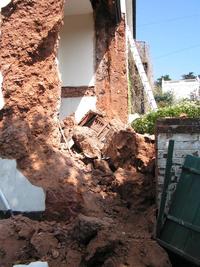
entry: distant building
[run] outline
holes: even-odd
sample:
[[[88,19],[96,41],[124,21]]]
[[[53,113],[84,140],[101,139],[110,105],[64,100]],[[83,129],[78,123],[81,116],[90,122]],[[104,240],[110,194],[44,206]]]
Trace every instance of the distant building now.
[[[198,77],[195,79],[176,80],[172,80],[168,81],[162,80],[162,89],[163,93],[170,92],[172,92],[174,96],[176,101],[178,101],[184,99],[196,100],[200,100],[200,80]]]

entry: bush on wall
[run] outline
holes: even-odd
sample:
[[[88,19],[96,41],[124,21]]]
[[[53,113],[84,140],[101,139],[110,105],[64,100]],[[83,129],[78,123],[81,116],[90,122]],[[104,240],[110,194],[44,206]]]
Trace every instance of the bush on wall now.
[[[197,102],[185,101],[174,106],[170,106],[158,109],[158,111],[149,113],[134,121],[131,126],[137,132],[142,134],[146,133],[150,134],[154,134],[156,120],[160,118],[171,117],[179,117],[184,115],[185,116],[191,118],[200,118],[200,102]]]

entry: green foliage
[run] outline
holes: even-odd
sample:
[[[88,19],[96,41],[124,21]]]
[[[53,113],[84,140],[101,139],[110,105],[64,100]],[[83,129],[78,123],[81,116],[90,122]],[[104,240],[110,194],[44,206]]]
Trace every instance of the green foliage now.
[[[195,72],[190,72],[187,74],[182,75],[182,79],[195,79],[197,76],[193,73]]]
[[[163,93],[162,90],[161,85],[162,87],[162,80],[168,81],[171,80],[171,79],[168,74],[166,75],[164,75],[157,79],[155,83],[154,92],[155,99],[159,107],[163,107],[167,105],[172,105],[173,103],[174,98],[172,93],[171,92]]]
[[[173,104],[174,100],[174,96],[172,92],[168,92],[164,93],[160,92],[161,93],[156,93],[155,95],[155,99],[159,107],[163,107],[168,106]]]
[[[182,114],[185,114],[187,117],[192,118],[199,118],[200,116],[200,102],[197,102],[185,101],[176,105],[162,108],[158,109],[158,111],[149,113],[136,120],[132,123],[132,128],[137,132],[143,134],[145,133],[154,134],[156,120],[160,118],[171,117],[178,117]]]
[[[168,81],[172,79],[170,77],[167,73],[167,75],[163,75],[159,78],[157,79],[155,83],[157,87],[161,87],[162,85],[162,80]]]

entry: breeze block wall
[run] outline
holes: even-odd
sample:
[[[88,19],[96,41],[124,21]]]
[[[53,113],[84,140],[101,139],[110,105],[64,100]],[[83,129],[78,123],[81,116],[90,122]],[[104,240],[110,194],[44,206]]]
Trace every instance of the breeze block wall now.
[[[157,160],[156,169],[157,191],[157,202],[159,206],[162,193],[164,181],[166,164],[169,140],[173,140],[175,141],[173,157],[172,175],[171,179],[171,183],[168,189],[169,191],[169,202],[175,189],[180,176],[182,170],[182,166],[184,162],[186,155],[200,156],[200,119],[182,118],[168,118],[166,119],[161,119],[157,121],[156,130],[156,162]]]

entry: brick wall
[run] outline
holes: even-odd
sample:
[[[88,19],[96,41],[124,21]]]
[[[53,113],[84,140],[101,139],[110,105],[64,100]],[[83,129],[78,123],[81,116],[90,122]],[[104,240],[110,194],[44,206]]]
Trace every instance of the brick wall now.
[[[173,159],[172,174],[171,183],[168,189],[168,203],[169,203],[178,182],[182,168],[186,155],[191,154],[189,155],[200,156],[200,119],[178,118],[174,119],[165,119],[157,121],[156,132],[156,139],[157,167],[156,171],[157,183],[157,202],[159,206],[164,182],[165,171],[167,156],[168,146],[169,140],[175,140]]]

